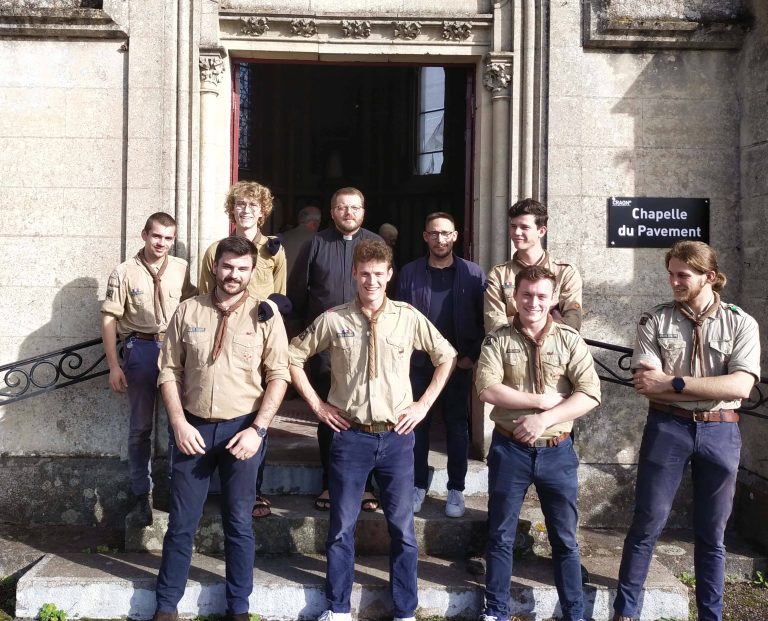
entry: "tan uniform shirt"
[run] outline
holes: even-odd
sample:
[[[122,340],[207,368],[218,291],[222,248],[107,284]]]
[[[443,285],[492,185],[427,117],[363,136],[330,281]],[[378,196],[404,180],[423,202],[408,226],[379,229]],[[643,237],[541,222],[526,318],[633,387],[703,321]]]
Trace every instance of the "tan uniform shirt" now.
[[[169,326],[160,355],[158,385],[175,381],[182,385],[182,403],[185,410],[200,418],[223,420],[230,419],[258,411],[263,395],[262,379],[291,381],[288,369],[288,342],[280,313],[273,307],[273,316],[265,321],[258,321],[259,301],[250,297],[230,315],[219,358],[213,362],[212,353],[217,328],[222,318],[215,306],[211,294],[205,294],[186,301],[180,305]]]
[[[259,300],[264,300],[272,293],[286,294],[286,265],[284,249],[280,247],[277,253],[273,256],[265,246],[271,237],[262,234],[260,238],[255,244],[258,250],[258,259],[248,287],[248,291],[250,296]],[[201,266],[198,287],[200,294],[212,292],[216,285],[213,267],[216,250],[219,242],[214,242],[206,251],[201,262]]]
[[[595,370],[593,360],[586,343],[573,328],[552,321],[549,331],[544,336],[540,357],[544,388],[543,394],[556,393],[570,395],[575,392],[581,392],[593,398],[599,403],[601,398],[600,380]],[[475,383],[478,394],[490,386],[503,384],[521,392],[536,393],[533,344],[514,325],[507,325],[487,335],[481,349]],[[536,413],[540,410],[508,410],[495,406],[489,417],[505,430],[512,431],[519,417]],[[553,437],[572,430],[573,421],[566,421],[547,428],[541,437]]]
[[[760,382],[760,344],[758,326],[754,319],[737,306],[721,301],[719,310],[704,321],[702,328],[704,347],[704,368],[701,368],[693,350],[693,323],[679,312],[674,302],[662,304],[642,316],[637,327],[637,336],[632,361],[632,368],[638,368],[640,362],[646,362],[662,369],[664,373],[672,376],[711,377],[742,371],[749,373]],[[737,409],[741,404],[740,400],[724,401],[682,401],[672,403],[678,407],[693,410],[713,411],[720,409]]]
[[[515,275],[528,265],[518,259],[516,252],[510,261],[494,266],[488,274],[486,291],[484,297],[484,325],[486,332],[509,324],[508,318],[516,313],[516,306],[514,298],[514,287]],[[558,301],[557,307],[565,324],[579,331],[582,323],[582,280],[574,265],[554,260],[546,251],[537,264],[550,270],[556,277],[554,296]]]
[[[317,317],[311,325],[291,342],[290,351],[291,364],[302,368],[309,357],[330,348],[331,368],[331,388],[327,402],[345,412],[349,420],[362,424],[377,422],[397,423],[397,413],[414,402],[409,377],[411,355],[414,349],[422,350],[428,353],[435,367],[457,356],[456,351],[425,316],[408,304],[389,300],[377,321],[376,360],[377,376],[370,380],[368,368],[369,324],[356,298],[355,301],[335,307]]]
[[[167,325],[181,301],[195,295],[196,289],[190,282],[188,265],[185,260],[168,255],[168,265],[161,281],[164,302],[165,318],[155,316],[154,293],[153,278],[138,258],[134,256],[116,267],[108,279],[106,296],[100,312],[116,316],[118,334],[122,337],[134,332],[140,332],[152,334],[165,332]]]

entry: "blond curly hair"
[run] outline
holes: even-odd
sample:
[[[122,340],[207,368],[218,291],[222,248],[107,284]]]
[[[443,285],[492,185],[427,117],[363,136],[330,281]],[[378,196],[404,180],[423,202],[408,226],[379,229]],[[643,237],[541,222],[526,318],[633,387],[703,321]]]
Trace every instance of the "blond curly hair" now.
[[[270,215],[273,209],[273,196],[269,188],[253,181],[240,181],[231,187],[226,197],[225,204],[225,210],[231,223],[235,224],[234,206],[237,199],[244,198],[260,205],[261,209],[261,213],[258,222],[260,228]]]

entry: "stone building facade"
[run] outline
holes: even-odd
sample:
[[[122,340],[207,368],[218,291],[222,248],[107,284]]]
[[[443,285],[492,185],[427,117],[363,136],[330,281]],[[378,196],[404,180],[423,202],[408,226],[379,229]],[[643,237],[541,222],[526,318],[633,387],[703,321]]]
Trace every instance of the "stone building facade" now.
[[[608,248],[606,199],[612,196],[694,197],[710,199],[710,235],[730,282],[725,294],[767,326],[764,235],[768,229],[763,211],[768,205],[768,9],[758,0],[512,0],[376,1],[331,0],[0,0],[0,206],[0,365],[99,337],[99,307],[111,267],[136,250],[146,215],[162,209],[178,219],[177,255],[189,258],[194,274],[205,247],[228,232],[221,199],[238,171],[236,136],[243,130],[238,71],[240,66],[306,66],[306,76],[328,67],[358,67],[362,75],[383,69],[437,66],[462,72],[463,95],[450,101],[461,112],[463,151],[456,174],[465,253],[486,268],[510,256],[504,216],[510,203],[529,195],[547,201],[551,214],[548,245],[554,255],[574,262],[584,278],[585,337],[630,347],[638,314],[668,296],[662,250]],[[0,408],[1,518],[81,523],[119,521],[126,499],[113,491],[124,487],[125,408],[99,379]],[[602,525],[625,524],[643,416],[642,401],[623,388],[607,387],[603,406],[580,424],[579,440],[588,523]],[[765,419],[744,417],[742,514],[756,516],[768,506]],[[254,127],[266,132],[275,118],[302,107],[302,91],[297,84],[295,97],[284,87]],[[367,215],[386,205],[389,220],[407,219],[414,196],[393,198],[384,178]],[[485,447],[489,430],[480,411],[474,425],[475,445]],[[306,200],[327,198],[327,186],[340,174],[310,187]],[[288,163],[314,156],[276,147]],[[290,213],[276,209],[275,223],[289,221]],[[354,146],[365,157],[370,140]]]

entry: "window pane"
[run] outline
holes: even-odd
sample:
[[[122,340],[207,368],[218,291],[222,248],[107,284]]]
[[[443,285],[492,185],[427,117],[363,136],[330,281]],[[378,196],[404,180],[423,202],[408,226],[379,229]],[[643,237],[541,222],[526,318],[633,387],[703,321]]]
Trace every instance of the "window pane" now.
[[[250,65],[246,64],[239,64],[240,105],[239,128],[238,161],[239,168],[247,169],[251,167],[252,159],[252,143],[251,76]]]
[[[418,167],[418,175],[440,174],[443,163],[443,155],[441,151],[437,153],[424,154],[419,156]]]
[[[426,113],[422,115],[422,126],[423,128],[421,136],[422,142],[420,146],[420,152],[429,152],[442,151],[443,147],[443,127],[444,111],[439,111]]]
[[[445,73],[443,67],[426,67],[421,69],[420,74],[420,112],[440,109],[444,108],[445,90]]]

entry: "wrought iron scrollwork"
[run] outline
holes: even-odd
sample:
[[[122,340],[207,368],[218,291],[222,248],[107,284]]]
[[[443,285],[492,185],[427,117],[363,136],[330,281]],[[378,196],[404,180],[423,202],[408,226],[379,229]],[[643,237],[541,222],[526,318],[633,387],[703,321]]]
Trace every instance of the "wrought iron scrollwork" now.
[[[105,375],[109,372],[105,362],[105,355],[102,348],[102,339],[95,339],[9,364],[0,366],[0,405],[6,405],[94,378]],[[122,342],[118,344],[118,355],[122,359],[123,347]]]

